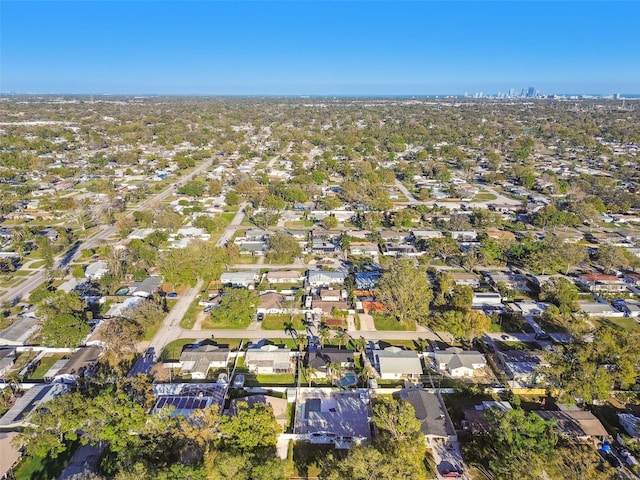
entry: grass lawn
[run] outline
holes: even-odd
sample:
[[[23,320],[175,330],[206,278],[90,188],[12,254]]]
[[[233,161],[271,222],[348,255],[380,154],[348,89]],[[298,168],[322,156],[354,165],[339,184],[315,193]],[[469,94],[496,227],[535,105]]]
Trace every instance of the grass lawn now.
[[[473,201],[492,201],[497,199],[497,195],[487,192],[482,192],[478,194],[474,197]]]
[[[236,214],[235,212],[224,212],[226,213],[221,213],[220,216],[229,223],[233,220]]]
[[[55,363],[57,361],[64,358],[65,354],[54,354],[45,356],[41,359],[37,368],[32,373],[28,375],[26,379],[32,380],[35,379],[43,379],[44,375]]]
[[[258,256],[244,255],[240,255],[239,257],[233,260],[234,265],[235,264],[257,264],[260,257]]]
[[[627,331],[640,331],[640,323],[638,323],[637,319],[629,317],[614,317],[610,318],[592,318],[588,319],[596,326],[596,328],[607,325],[616,329],[621,329]]]
[[[202,330],[213,329],[246,329],[249,325],[251,323],[251,319],[248,318],[244,319],[218,319],[214,320],[210,315],[207,315],[204,320],[202,324]]]
[[[406,324],[398,322],[397,320],[390,316],[386,315],[381,315],[377,314],[373,316],[374,322],[376,330],[398,331],[415,330],[415,325],[413,328],[409,328]]]
[[[18,464],[14,474],[16,480],[45,480],[57,478],[67,464],[76,449],[77,444],[72,444],[63,452],[59,454],[56,458],[42,457],[38,456],[30,457],[26,457]]]
[[[199,300],[200,299],[196,298],[189,307],[183,318],[180,323],[181,328],[186,329],[192,329],[195,323],[196,319],[196,313],[203,308],[199,304]]]
[[[143,333],[142,339],[145,341],[149,341],[153,339],[153,338],[156,334],[161,326],[163,322],[164,318],[160,318],[160,319],[152,324],[146,327],[144,332]]]
[[[490,331],[495,333],[499,332],[520,333],[534,333],[533,329],[528,323],[514,315],[506,315],[502,315],[499,323],[491,323]]]
[[[276,314],[267,314],[262,322],[262,330],[279,330],[284,331],[285,323],[290,321],[290,316],[285,314],[286,315]],[[293,315],[292,317],[293,327],[299,332],[304,332],[306,328],[302,322],[302,315]]]
[[[198,340],[191,338],[182,338],[173,341],[167,344],[161,354],[160,358],[163,362],[167,362],[178,361],[184,345],[194,343]]]

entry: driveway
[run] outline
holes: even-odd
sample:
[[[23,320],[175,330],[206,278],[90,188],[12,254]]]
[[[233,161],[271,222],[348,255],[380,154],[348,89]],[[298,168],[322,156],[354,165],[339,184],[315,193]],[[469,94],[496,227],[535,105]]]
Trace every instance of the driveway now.
[[[360,331],[376,331],[376,329],[374,321],[372,316],[368,314],[359,314],[360,324]]]

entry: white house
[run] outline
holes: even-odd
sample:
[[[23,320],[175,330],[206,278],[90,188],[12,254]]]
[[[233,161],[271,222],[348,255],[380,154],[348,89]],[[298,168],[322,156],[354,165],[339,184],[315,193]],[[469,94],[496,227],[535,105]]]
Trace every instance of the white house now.
[[[474,376],[476,370],[480,370],[486,366],[486,359],[480,352],[474,351],[465,351],[456,347],[450,347],[443,351],[438,351],[434,352],[434,362],[437,370],[441,372],[447,372],[453,377],[470,377]]]
[[[301,272],[293,270],[276,270],[267,272],[266,277],[268,284],[288,284],[302,282],[304,281],[305,277]]]
[[[399,380],[405,378],[412,380],[418,380],[423,373],[421,362],[416,353],[410,350],[403,350],[398,347],[393,346],[380,350],[373,350],[373,364],[379,374],[381,379]]]
[[[259,280],[260,276],[258,270],[245,270],[247,271],[229,272],[225,272],[221,275],[220,280],[221,284],[235,287],[252,288],[257,281]]]
[[[106,261],[97,261],[87,266],[85,270],[85,277],[90,280],[97,280],[101,278],[108,273],[109,273],[109,269]]]
[[[307,281],[308,285],[315,288],[320,287],[328,287],[331,285],[342,285],[346,278],[346,273],[339,271],[315,270],[309,270],[307,273]]]
[[[293,372],[293,364],[291,361],[291,351],[287,348],[280,348],[274,345],[259,345],[256,347],[250,347],[245,354],[245,365],[249,371],[258,374],[286,374]]]

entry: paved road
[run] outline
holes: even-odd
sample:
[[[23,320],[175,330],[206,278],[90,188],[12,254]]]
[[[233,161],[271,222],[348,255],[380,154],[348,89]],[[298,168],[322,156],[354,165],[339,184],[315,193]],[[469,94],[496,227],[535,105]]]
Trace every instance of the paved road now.
[[[282,339],[291,338],[290,334],[286,333],[282,330],[189,330],[181,329],[179,335],[175,338],[193,338],[198,340],[208,338],[235,338],[251,340],[257,340],[265,338],[273,338]],[[359,338],[361,336],[367,340],[413,340],[417,341],[422,340],[440,340],[439,336],[435,333],[430,331],[422,332],[390,331],[346,331],[351,338]]]
[[[148,349],[153,348],[153,360],[157,360],[164,347],[170,342],[176,339],[185,337],[183,334],[184,330],[180,327],[180,323],[190,306],[204,285],[201,279],[194,287],[187,289],[164,319],[163,323],[154,337],[148,344],[140,346]]]
[[[117,230],[116,225],[103,225],[95,232],[85,239],[77,243],[71,252],[66,252],[58,257],[55,262],[58,267],[64,267],[73,261],[80,255],[82,250],[95,248],[104,244],[110,237],[114,236]],[[20,301],[46,280],[46,271],[42,268],[30,274],[26,281],[15,287],[8,290],[0,296],[0,303],[7,301],[15,303]],[[174,192],[174,187],[171,185],[160,193],[142,202],[127,212],[127,216],[132,216],[134,212],[142,210],[147,208],[151,205],[164,199]],[[197,167],[185,176],[180,178],[180,183],[188,181],[195,176],[205,171],[212,163],[213,159],[210,159]]]
[[[224,246],[233,236],[238,229],[241,224],[243,220],[245,215],[244,210],[248,203],[249,202],[244,202],[239,205],[239,208],[236,214],[217,243],[217,246]]]
[[[413,205],[417,204],[422,203],[417,200],[411,193],[402,183],[400,180],[396,179],[395,182],[396,187],[404,194],[407,199],[408,203],[408,204]]]

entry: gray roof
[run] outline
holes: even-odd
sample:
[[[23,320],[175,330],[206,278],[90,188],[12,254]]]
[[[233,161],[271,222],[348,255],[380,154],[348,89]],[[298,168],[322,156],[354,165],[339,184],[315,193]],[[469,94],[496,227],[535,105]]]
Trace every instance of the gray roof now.
[[[275,367],[279,365],[284,367],[288,367],[290,363],[290,349],[282,349],[269,345],[268,345],[262,348],[249,348],[245,355],[245,365],[253,364],[259,366],[271,366]]]
[[[445,364],[449,370],[462,367],[473,369],[474,365],[481,364],[486,365],[486,359],[479,351],[464,351],[458,348],[450,348],[443,351],[438,351],[433,354],[438,365]]]
[[[403,350],[397,347],[388,347],[383,350],[374,350],[375,363],[379,365],[379,369],[381,376],[386,373],[393,374],[412,374],[421,375],[423,371],[420,359],[415,352],[408,350]]]
[[[431,436],[448,438],[448,434],[445,414],[439,401],[436,395],[425,390],[421,389],[404,389],[400,391],[400,398],[409,403],[414,407],[416,417],[421,423],[421,431],[424,435]]]
[[[180,356],[180,362],[191,361],[197,361],[201,359],[205,359],[209,362],[223,362],[228,360],[230,353],[229,348],[220,348],[219,346],[206,343],[200,345],[196,344],[191,346],[186,346],[183,350]]]
[[[18,426],[23,426],[28,424],[27,417],[37,406],[65,393],[69,390],[69,386],[58,383],[56,384],[46,384],[36,385],[25,392],[5,414],[0,420],[0,428],[10,428]]]
[[[329,433],[341,437],[370,438],[369,411],[369,398],[367,393],[363,391],[343,391],[345,392],[303,389],[296,405],[295,424],[294,432],[298,434],[312,434]]]
[[[39,321],[35,318],[24,317],[17,320],[10,326],[0,332],[0,345],[23,345],[38,328]]]
[[[154,293],[160,286],[162,284],[162,280],[158,277],[148,277],[142,281],[138,282],[134,282],[130,287],[130,292],[134,295],[139,296],[142,294],[146,294],[150,295]]]
[[[94,366],[97,362],[98,358],[102,355],[103,351],[101,347],[95,346],[88,347],[83,347],[76,350],[71,356],[63,368],[58,371],[56,375],[72,375],[77,376],[82,374],[85,370]]]

